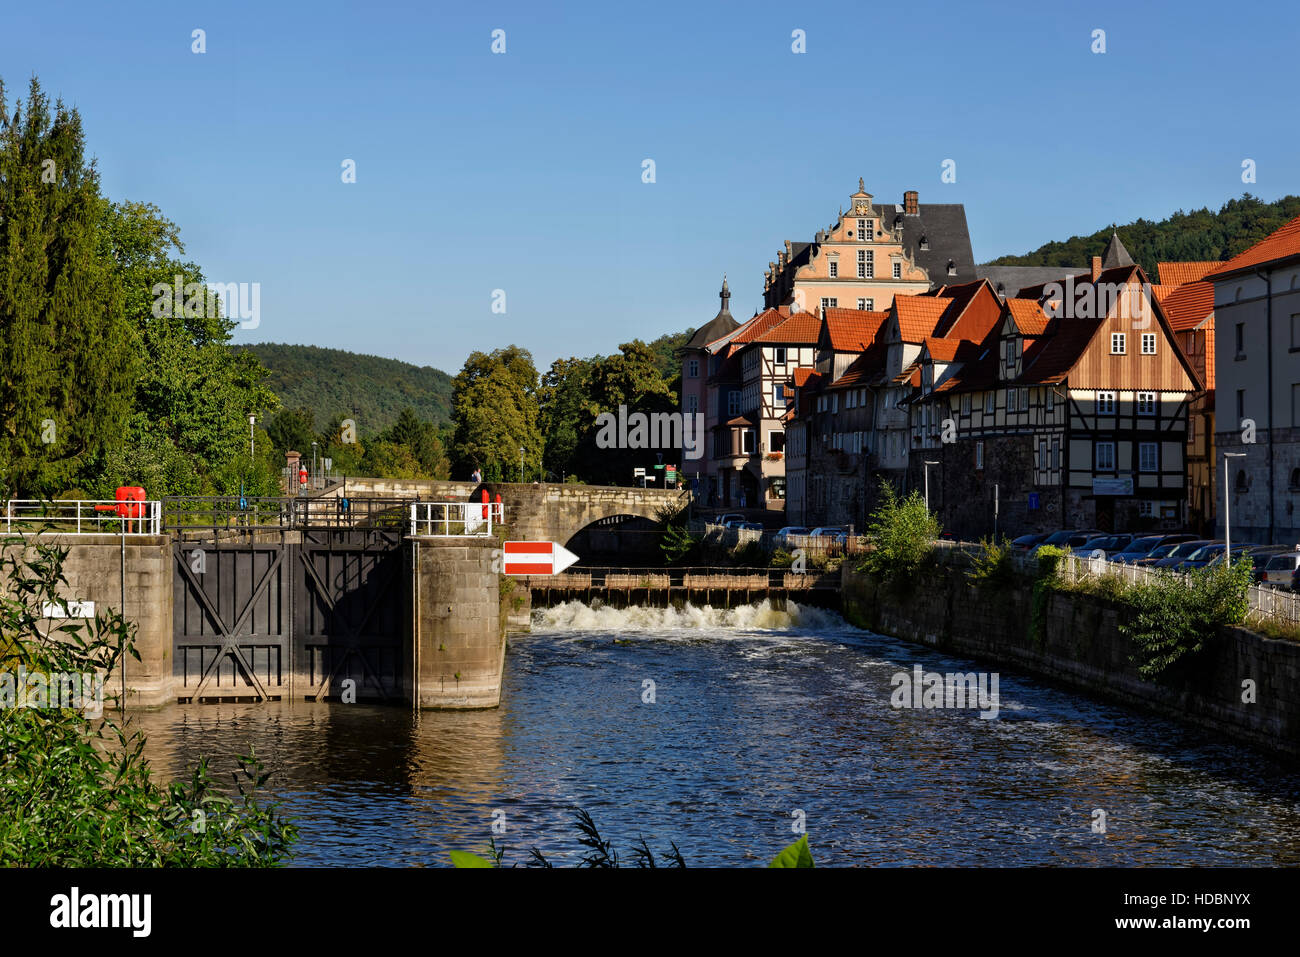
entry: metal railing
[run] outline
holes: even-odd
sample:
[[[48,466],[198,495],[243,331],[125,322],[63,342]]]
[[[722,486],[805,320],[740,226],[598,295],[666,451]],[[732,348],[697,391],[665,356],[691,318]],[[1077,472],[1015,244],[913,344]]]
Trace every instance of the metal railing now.
[[[658,589],[681,588],[699,590],[730,588],[803,590],[814,589],[839,589],[840,573],[815,571],[800,572],[787,568],[714,566],[627,567],[587,566],[577,565],[557,575],[519,576],[532,586],[559,589]]]
[[[6,504],[4,517],[5,533],[10,534],[46,534],[57,535],[94,534],[159,535],[161,530],[161,501],[71,500],[46,501],[33,499],[10,499]]]
[[[408,498],[280,497],[197,496],[193,497],[170,497],[162,499],[163,527],[169,530],[201,529],[256,530],[311,528],[346,528],[388,526],[399,526],[405,523],[407,510],[412,500]]]
[[[460,536],[488,537],[494,535],[494,528],[504,523],[504,507],[502,503],[459,502],[415,502],[410,505],[410,535],[415,536],[449,537]]]

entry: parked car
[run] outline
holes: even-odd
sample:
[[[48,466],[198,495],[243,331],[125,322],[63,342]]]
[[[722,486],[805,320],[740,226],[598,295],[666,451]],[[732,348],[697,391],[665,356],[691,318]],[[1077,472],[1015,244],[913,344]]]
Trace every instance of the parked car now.
[[[810,533],[810,529],[802,526],[787,526],[780,529],[773,537],[773,547],[789,549],[793,546],[792,538],[798,536],[808,536]]]
[[[828,526],[814,528],[810,534],[813,538],[828,538],[834,543],[844,545],[847,540],[847,532],[845,528],[839,527]]]
[[[1137,562],[1162,546],[1177,544],[1188,541],[1196,540],[1196,536],[1188,533],[1179,533],[1171,535],[1150,535],[1137,538],[1117,554],[1110,556],[1110,561],[1121,564],[1129,564]]]
[[[1259,555],[1259,559],[1266,559],[1262,565],[1257,561],[1255,567],[1255,580],[1262,585],[1270,587],[1287,588],[1293,587],[1293,576],[1300,567],[1300,549],[1294,549],[1284,552],[1275,552],[1270,555],[1264,554]]]
[[[1020,536],[1009,542],[1012,549],[1020,551],[1027,551],[1041,543],[1047,538],[1049,533],[1033,533]]]
[[[1211,544],[1211,540],[1194,539],[1184,542],[1166,544],[1158,547],[1145,557],[1136,561],[1136,565],[1152,567],[1169,567],[1162,564],[1166,562],[1173,564],[1184,559],[1199,548],[1207,544]]]
[[[1245,558],[1249,558],[1254,550],[1264,546],[1260,546],[1254,543],[1233,544],[1231,548],[1234,563],[1238,562]],[[1224,545],[1219,545],[1208,557],[1207,559],[1194,564],[1190,563],[1188,567],[1207,567],[1222,564],[1224,556]]]
[[[1111,554],[1116,554],[1133,541],[1134,536],[1129,533],[1097,536],[1088,540],[1081,545],[1073,548],[1073,554],[1077,557],[1083,558],[1096,557],[1110,558]],[[1096,556],[1096,552],[1101,552],[1102,556]]]
[[[730,527],[738,529],[748,530],[763,531],[763,527],[762,523],[750,521],[742,521],[735,523]]]
[[[731,523],[736,522],[744,521],[745,517],[738,513],[728,513],[717,517],[713,520],[712,524],[719,525],[726,527],[731,527]]]
[[[1044,539],[1031,549],[1031,554],[1035,554],[1044,545],[1049,545],[1071,549],[1079,547],[1092,538],[1106,534],[1099,530],[1089,529],[1081,530],[1064,530],[1053,533]]]

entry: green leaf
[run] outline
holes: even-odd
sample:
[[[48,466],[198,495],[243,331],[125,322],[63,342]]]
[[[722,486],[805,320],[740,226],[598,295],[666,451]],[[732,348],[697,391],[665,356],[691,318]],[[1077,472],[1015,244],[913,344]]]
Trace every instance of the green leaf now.
[[[807,836],[803,835],[799,840],[782,850],[772,861],[769,865],[770,868],[811,868],[815,866],[807,841]]]
[[[468,852],[453,850],[449,852],[452,863],[457,868],[492,868],[493,864],[481,856]]]

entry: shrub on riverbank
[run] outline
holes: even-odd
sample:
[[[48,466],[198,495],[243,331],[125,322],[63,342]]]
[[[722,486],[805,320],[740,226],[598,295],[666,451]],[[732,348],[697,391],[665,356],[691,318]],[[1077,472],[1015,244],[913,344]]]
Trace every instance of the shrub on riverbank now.
[[[122,720],[94,720],[95,707],[61,707],[38,689],[34,676],[103,674],[120,665],[127,654],[140,658],[133,646],[135,629],[117,613],[100,611],[92,622],[47,616],[50,604],[68,611],[58,592],[67,583],[62,570],[67,548],[25,545],[20,539],[4,542],[13,549],[0,562],[6,584],[0,602],[0,676],[24,676],[26,687],[15,677],[16,706],[0,707],[0,866],[54,867],[269,866],[283,862],[297,836],[297,828],[281,815],[277,803],[260,804],[256,793],[269,777],[253,754],[239,758],[238,801],[216,790],[204,759],[185,780],[159,786],[142,754],[145,739]]]
[[[941,526],[936,517],[929,512],[922,497],[915,491],[900,500],[891,484],[881,481],[881,504],[869,519],[867,537],[872,547],[860,562],[859,570],[895,584],[904,583],[933,558],[934,542],[939,538]]]

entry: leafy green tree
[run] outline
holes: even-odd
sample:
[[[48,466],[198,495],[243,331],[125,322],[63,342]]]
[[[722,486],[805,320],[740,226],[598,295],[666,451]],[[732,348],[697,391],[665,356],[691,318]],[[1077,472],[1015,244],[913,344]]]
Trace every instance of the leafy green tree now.
[[[22,494],[53,494],[68,488],[80,471],[126,442],[138,343],[125,317],[121,291],[108,265],[99,254],[98,225],[105,206],[94,164],[86,161],[81,117],[58,101],[53,108],[34,77],[25,106],[19,102],[11,114],[0,83],[0,473],[8,490]]]
[[[583,435],[591,428],[592,420],[587,408],[587,398],[592,370],[599,359],[568,358],[555,360],[542,378],[539,390],[539,419],[541,432],[544,437],[544,461],[548,470],[561,478],[569,473],[575,466]]]
[[[677,396],[662,376],[653,351],[639,339],[619,346],[619,353],[595,361],[588,377],[576,460],[578,473],[589,481],[608,484],[629,484],[635,467],[658,464],[657,451],[662,451],[669,462],[679,459],[680,451],[600,447],[597,420],[601,414],[619,415],[619,406],[626,406],[628,414],[641,413],[647,416],[677,411]]]
[[[267,455],[250,460],[248,415],[274,408],[279,402],[263,382],[266,373],[254,355],[227,348],[235,323],[222,316],[215,296],[185,294],[186,285],[206,291],[203,274],[195,264],[178,259],[184,252],[177,227],[150,204],[129,202],[106,206],[100,222],[101,252],[110,264],[143,360],[135,379],[134,412],[128,423],[126,447],[116,456],[109,456],[98,471],[100,493],[108,496],[117,484],[143,484],[151,494],[235,493],[242,485],[263,487],[280,468]],[[183,296],[164,297],[160,291],[180,283]]]
[[[520,449],[528,474],[536,475],[543,447],[538,424],[538,378],[531,354],[526,350],[512,345],[488,354],[477,351],[471,354],[453,383],[452,409],[453,435],[451,457],[453,474],[465,478],[477,467],[482,467],[486,477],[491,474],[520,479]]]

